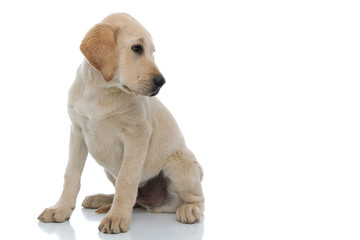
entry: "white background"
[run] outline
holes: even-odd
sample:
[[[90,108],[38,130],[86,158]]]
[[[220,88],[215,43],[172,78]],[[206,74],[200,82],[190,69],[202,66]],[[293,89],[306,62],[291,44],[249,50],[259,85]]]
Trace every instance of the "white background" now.
[[[360,233],[360,11],[358,1],[256,1],[87,1],[23,1],[0,2],[0,134],[1,234],[12,234],[11,239],[112,239],[146,239],[163,237],[172,239],[359,239]],[[113,236],[98,234],[97,225],[102,217],[81,209],[81,202],[86,195],[100,192],[109,194],[114,190],[101,169],[89,156],[84,172],[77,206],[69,224],[38,224],[37,217],[43,209],[55,203],[61,192],[64,172],[67,161],[70,123],[67,113],[67,92],[74,79],[76,69],[83,59],[79,47],[85,32],[112,12],[128,12],[140,21],[152,34],[156,48],[155,59],[167,82],[158,96],[177,119],[188,144],[204,168],[205,175],[203,186],[206,199],[205,218],[199,223],[191,226],[175,223],[175,215],[135,213],[130,233]]]

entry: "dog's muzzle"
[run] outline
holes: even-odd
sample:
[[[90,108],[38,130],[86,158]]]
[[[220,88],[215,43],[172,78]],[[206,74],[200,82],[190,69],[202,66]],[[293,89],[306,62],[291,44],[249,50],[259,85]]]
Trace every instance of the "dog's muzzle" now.
[[[149,95],[152,96],[150,97],[155,96],[159,93],[161,87],[166,83],[165,79],[162,75],[158,75],[153,78],[153,80],[154,90],[152,94]]]

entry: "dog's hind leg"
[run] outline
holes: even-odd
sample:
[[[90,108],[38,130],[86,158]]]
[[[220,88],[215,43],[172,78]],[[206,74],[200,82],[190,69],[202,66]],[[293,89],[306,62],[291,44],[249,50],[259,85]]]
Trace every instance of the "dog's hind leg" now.
[[[87,208],[96,209],[108,204],[110,204],[113,202],[114,194],[95,194],[93,195],[87,196],[84,200],[82,204],[83,207]]]
[[[109,205],[110,203],[110,207],[112,202],[113,202],[114,194],[96,194],[88,196],[87,196],[84,200],[82,204],[83,207],[87,208],[96,209],[104,206],[105,205]],[[112,184],[115,185],[115,179],[112,174],[105,169],[105,172],[107,177]]]
[[[182,201],[182,205],[176,210],[177,221],[184,223],[193,223],[199,221],[202,213],[204,210],[204,196],[202,191],[201,182],[203,176],[203,172],[201,167],[197,161],[193,153],[189,150],[185,148],[176,152],[172,154],[167,164],[164,169],[165,176],[169,178],[177,191]]]

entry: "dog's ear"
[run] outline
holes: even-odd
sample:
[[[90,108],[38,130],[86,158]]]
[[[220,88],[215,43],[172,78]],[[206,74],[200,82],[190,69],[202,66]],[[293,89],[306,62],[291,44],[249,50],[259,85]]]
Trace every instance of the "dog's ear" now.
[[[81,51],[87,60],[94,68],[98,70],[103,77],[105,81],[109,82],[113,79],[118,63],[118,57],[117,36],[120,28],[105,24],[101,23],[96,25],[91,29],[88,32],[85,36],[80,46]]]

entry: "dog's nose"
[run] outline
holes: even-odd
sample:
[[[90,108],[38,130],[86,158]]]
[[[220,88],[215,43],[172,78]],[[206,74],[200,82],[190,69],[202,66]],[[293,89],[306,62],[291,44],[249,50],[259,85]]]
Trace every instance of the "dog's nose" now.
[[[166,81],[165,80],[163,76],[161,75],[157,75],[157,76],[153,78],[153,82],[155,86],[159,88],[164,85]]]

